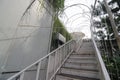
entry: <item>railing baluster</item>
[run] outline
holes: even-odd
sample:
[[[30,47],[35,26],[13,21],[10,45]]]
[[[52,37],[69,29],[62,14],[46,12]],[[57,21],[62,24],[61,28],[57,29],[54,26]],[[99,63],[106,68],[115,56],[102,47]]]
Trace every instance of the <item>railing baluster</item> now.
[[[57,50],[55,54],[55,60],[54,58],[55,62],[55,64],[54,62],[55,66],[55,71],[57,68]]]
[[[55,59],[54,55],[56,53],[54,53],[50,55],[49,54],[49,59],[48,64],[47,73],[46,80],[49,80],[51,76],[54,72],[54,57]]]
[[[63,59],[65,56],[65,45],[63,48]]]
[[[55,53],[57,52],[54,52],[53,57],[53,66],[54,64],[53,69],[53,74],[55,71],[56,66],[55,61]]]
[[[46,76],[46,80],[50,79],[49,78],[49,74],[50,70],[49,72],[50,68],[50,64],[51,65],[50,61],[51,59],[51,55],[49,55],[48,60],[47,72]]]
[[[60,50],[58,50],[58,67],[60,63]]]
[[[24,80],[24,77],[25,71],[29,70],[29,69],[37,64],[38,64],[37,69],[36,75],[36,79],[34,80],[39,80],[40,76],[40,73],[41,61],[43,61],[43,60],[48,58],[48,63],[46,76],[46,80],[50,80],[51,79],[52,80],[57,72],[57,70],[58,72],[60,68],[63,64],[65,58],[66,61],[66,57],[69,55],[66,55],[70,53],[72,49],[71,49],[73,45],[75,45],[73,40],[72,40],[68,42],[67,42],[58,48],[42,58],[30,65],[18,73],[7,79],[8,80],[13,80],[17,78],[17,79]]]
[[[59,65],[61,65],[61,50],[60,48],[60,53],[59,54],[60,60]]]
[[[67,45],[69,46],[69,53],[70,51],[70,45],[72,44]]]
[[[41,60],[38,64],[36,76],[36,80],[39,80],[39,76],[41,64]]]
[[[64,46],[62,49],[62,61],[64,58]]]
[[[24,78],[24,73],[26,72],[23,72],[20,76],[20,80],[23,80]]]
[[[57,68],[59,66],[58,61],[58,54],[59,54],[57,50],[56,52],[56,60]]]

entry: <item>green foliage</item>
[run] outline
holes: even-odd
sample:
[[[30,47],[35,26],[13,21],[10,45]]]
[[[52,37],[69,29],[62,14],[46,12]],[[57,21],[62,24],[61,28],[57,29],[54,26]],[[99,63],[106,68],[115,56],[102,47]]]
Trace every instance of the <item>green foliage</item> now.
[[[50,0],[50,2],[52,5],[56,13],[57,12],[62,11],[62,10],[64,7],[64,0]]]
[[[106,37],[103,31],[101,30],[100,30],[96,33],[98,34],[96,35],[102,39],[104,39]]]
[[[59,18],[55,18],[53,28],[53,33],[59,33],[63,35],[66,39],[66,41],[70,40],[72,37],[71,36],[65,28],[65,26],[60,22]]]
[[[97,28],[105,29],[106,33],[106,34],[104,35],[109,36],[113,39],[115,38],[112,26],[108,15],[105,14],[108,14],[105,8],[104,3],[105,2],[100,2],[99,0],[99,5],[97,5],[94,11],[94,17],[102,16],[100,17],[100,21],[99,21],[101,24],[102,25],[99,24],[95,25],[96,29]],[[118,11],[120,11],[120,8],[118,7],[111,7],[111,11],[113,12],[114,18],[116,25],[116,29],[117,27],[118,32],[120,32],[120,25],[119,27],[120,23],[120,15]],[[111,0],[110,2],[109,0],[109,5],[113,5],[114,3],[118,3],[116,2],[120,0]],[[98,21],[97,21],[93,22],[96,23],[97,22],[98,23]],[[112,34],[114,35],[111,35]]]
[[[59,18],[56,18],[55,16],[53,27],[52,39],[51,46],[51,50],[53,50],[57,48],[58,47],[58,43],[56,41],[56,34],[59,33],[63,35],[66,39],[66,41],[68,41],[73,38],[71,36],[65,28],[65,26],[60,22]]]
[[[105,64],[110,76],[111,80],[120,80],[120,50],[119,52],[115,37],[113,29],[110,21],[109,16],[106,10],[104,4],[103,6],[103,2],[98,2],[101,3],[96,6],[93,16],[98,18],[99,16],[99,20],[95,19],[97,20],[94,21],[95,29],[98,29],[96,33],[97,33],[97,38],[98,36],[101,40],[101,45],[102,43],[101,48],[102,57],[103,59]],[[109,7],[110,7],[113,14],[112,14],[114,18],[116,25],[117,26],[113,26],[116,27],[119,33],[120,33],[120,13],[119,15],[120,7],[120,0],[110,0],[108,1],[109,3]],[[118,6],[115,4],[113,3],[117,3],[118,5]],[[102,51],[103,49],[103,53]],[[117,6],[114,6],[115,5]]]
[[[117,3],[117,4],[119,7],[120,9],[120,0],[111,0],[109,3],[109,5],[111,5],[115,3]]]
[[[118,80],[120,75],[120,69],[119,71],[120,67],[120,57],[119,56],[115,56],[112,58],[107,57],[109,56],[103,56],[103,59],[105,63],[111,78],[111,80]]]

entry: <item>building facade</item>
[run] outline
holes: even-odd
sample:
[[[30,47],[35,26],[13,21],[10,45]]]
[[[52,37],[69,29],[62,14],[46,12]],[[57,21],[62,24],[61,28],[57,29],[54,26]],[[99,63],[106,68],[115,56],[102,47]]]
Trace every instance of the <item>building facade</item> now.
[[[11,0],[1,0],[0,3],[0,36],[0,74],[1,74],[0,78],[1,80],[5,80],[12,75],[17,72],[23,69],[27,66],[31,64],[44,56],[49,53],[52,31],[53,18],[52,17],[53,13],[52,9],[49,4],[48,0]],[[27,79],[30,80],[34,80],[32,79]],[[10,73],[12,74],[7,74]]]

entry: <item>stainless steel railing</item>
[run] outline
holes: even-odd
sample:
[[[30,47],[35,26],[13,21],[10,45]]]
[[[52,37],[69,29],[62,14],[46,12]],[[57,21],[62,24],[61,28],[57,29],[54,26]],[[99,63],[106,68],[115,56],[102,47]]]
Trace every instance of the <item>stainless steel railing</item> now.
[[[93,27],[94,27],[92,17],[91,15],[91,29],[90,27],[91,32],[91,36],[92,40],[96,53],[97,60],[98,62],[99,72],[101,80],[111,80],[107,70],[104,63],[102,58],[101,55],[101,54],[98,48],[94,35],[93,30],[94,30]]]
[[[32,67],[35,67],[36,73],[36,74],[34,78],[34,80],[39,80],[39,78],[43,76],[40,76],[41,70],[41,68],[42,64],[41,64],[43,60],[46,60],[47,65],[46,66],[47,71],[46,69],[46,73],[45,77],[46,75],[46,80],[52,80],[55,76],[55,75],[63,64],[64,64],[65,61],[73,51],[74,47],[74,45],[77,43],[73,40],[71,40],[69,41],[55,50],[51,52],[47,55],[40,59],[24,69],[17,73],[11,77],[6,80],[23,80],[27,79],[25,78],[27,74],[28,69],[29,70],[29,72]]]

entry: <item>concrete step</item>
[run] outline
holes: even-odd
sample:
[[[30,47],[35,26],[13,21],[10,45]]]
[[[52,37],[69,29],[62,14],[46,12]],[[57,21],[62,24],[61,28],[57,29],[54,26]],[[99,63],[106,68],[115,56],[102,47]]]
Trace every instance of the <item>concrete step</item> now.
[[[73,59],[69,58],[69,60],[68,58],[66,62],[77,63],[97,63],[97,61],[93,59],[89,60],[90,59],[80,59],[82,60],[77,59]]]
[[[92,40],[90,39],[83,39],[83,42],[92,42]]]
[[[82,60],[96,60],[96,58],[92,56],[86,57],[87,56],[79,57],[74,57],[70,56],[69,59],[73,59]]]
[[[61,68],[61,73],[73,75],[86,77],[99,79],[99,75],[97,70],[93,70],[85,69],[81,69],[69,68],[65,67],[67,68],[63,67],[65,68]]]
[[[65,67],[74,68],[79,69],[83,68],[84,69],[96,69],[97,71],[97,64],[95,63],[73,63],[67,62],[62,66]]]
[[[92,50],[91,52],[90,49],[87,49],[87,50],[83,48],[80,49],[80,51],[79,49],[77,53],[96,53]]]
[[[73,75],[67,74],[57,74],[56,76],[56,80],[100,80],[95,78],[90,78],[86,77]]]
[[[95,54],[91,54],[87,53],[89,54],[71,54],[70,58],[74,58],[87,57],[95,57]]]
[[[79,51],[76,53],[73,54],[79,54],[77,55],[82,54],[89,54],[87,55],[91,54],[95,55],[95,53],[93,52],[85,51],[81,52],[83,51]]]

